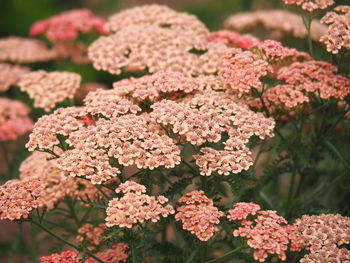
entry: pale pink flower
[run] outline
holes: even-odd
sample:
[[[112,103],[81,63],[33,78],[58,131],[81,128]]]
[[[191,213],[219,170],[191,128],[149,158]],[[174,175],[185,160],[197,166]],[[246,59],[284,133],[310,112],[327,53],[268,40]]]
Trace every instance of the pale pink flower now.
[[[224,79],[224,83],[226,87],[236,93],[241,94],[246,94],[251,92],[251,88],[254,88],[260,90],[262,89],[263,84],[260,79],[261,77],[265,76],[270,72],[272,72],[272,69],[267,62],[259,58],[259,56],[249,51],[241,51],[237,49],[230,49],[225,55],[221,66],[219,71],[219,75]]]
[[[0,141],[15,140],[21,136],[27,133],[33,129],[33,123],[29,116],[30,110],[28,106],[22,102],[9,99],[5,98],[0,98]]]
[[[146,189],[144,186],[132,181],[127,181],[121,184],[116,190],[116,193],[123,193],[122,197],[110,199],[106,212],[107,215],[106,220],[106,226],[109,227],[117,226],[121,227],[132,228],[134,224],[140,223],[141,224],[146,221],[150,220],[154,223],[160,220],[160,216],[165,217],[175,212],[172,206],[165,203],[169,200],[163,196],[154,197],[146,194]]]
[[[161,100],[165,97],[168,97],[172,99],[175,99],[184,95],[203,88],[198,81],[194,78],[189,77],[179,72],[157,72],[157,73],[139,78],[132,78],[120,81],[113,83],[114,93],[118,96],[130,97],[138,101],[143,101],[147,99],[153,101]],[[112,93],[110,90],[104,93]]]
[[[216,225],[220,223],[219,217],[224,216],[224,213],[218,210],[213,204],[212,200],[205,196],[204,192],[200,190],[201,191],[193,191],[182,196],[178,201],[180,203],[184,203],[183,205],[177,208],[177,212],[175,216],[175,219],[182,222],[182,228],[189,231],[196,236],[202,241],[207,241],[217,232]]]
[[[290,5],[295,5],[299,6],[304,10],[310,12],[312,12],[316,10],[320,10],[325,9],[334,4],[334,0],[283,0],[285,4]]]
[[[48,49],[44,42],[39,40],[27,38],[13,37],[8,37],[0,39],[0,61],[7,61],[17,63],[32,63],[53,60],[57,58],[57,54],[55,50],[51,49]]]
[[[21,76],[29,72],[31,70],[27,67],[17,65],[13,65],[5,63],[0,63],[0,92],[2,92],[6,91],[12,86],[17,84]]]
[[[244,49],[249,49],[254,43],[258,41],[256,38],[249,35],[243,35],[238,33],[234,31],[226,30],[220,30],[212,32],[207,36],[208,41],[213,42],[220,42],[225,44],[226,46],[231,47],[236,47]]]
[[[342,245],[350,243],[350,218],[342,216],[338,214],[323,214],[319,215],[305,215],[295,221],[294,225],[298,234],[294,236],[298,243],[299,248],[303,248],[311,252],[299,261],[302,263],[310,263],[333,262],[348,262],[350,259],[350,251],[345,248],[341,248]]]
[[[33,24],[30,29],[29,36],[35,36],[40,34],[44,34],[50,41],[55,42],[59,40],[72,40],[77,38],[79,33],[83,33],[85,34],[90,32],[95,31],[102,34],[106,33],[104,28],[105,20],[101,17],[94,15],[90,10],[86,9],[76,9],[63,12],[59,14],[44,20],[38,21]]]
[[[194,145],[200,146],[207,142],[215,143],[220,141],[223,132],[227,132],[229,136],[228,141],[224,142],[224,150],[218,150],[207,147],[200,148],[200,153],[194,156],[202,174],[208,176],[216,171],[220,174],[238,173],[249,168],[252,163],[251,152],[246,146],[251,136],[255,135],[262,139],[268,136],[272,138],[273,134],[274,121],[270,118],[266,118],[261,114],[254,113],[245,105],[233,101],[231,96],[221,92],[206,90],[202,92],[183,100],[183,102],[178,102],[167,100],[163,100],[152,105],[152,109],[151,116],[156,122],[161,124],[179,136],[178,140],[182,141],[186,141]]]
[[[256,215],[256,214],[261,208],[259,205],[251,202],[250,203],[244,202],[234,203],[234,208],[228,211],[229,215],[227,215],[227,217],[230,221],[248,219],[246,218],[250,215]]]
[[[320,41],[326,45],[327,51],[334,54],[338,53],[340,49],[350,50],[350,6],[342,5],[344,6],[338,6],[334,8],[334,11],[327,13],[321,20],[322,23],[328,25],[328,29],[326,33],[321,37]]]
[[[72,176],[84,176],[92,180],[92,183],[98,184],[116,176],[120,173],[119,169],[110,165],[110,159],[113,158],[120,164],[124,166],[129,166],[135,164],[140,169],[148,169],[152,170],[158,167],[163,166],[167,168],[171,168],[180,163],[180,150],[172,139],[162,134],[161,128],[152,124],[147,115],[137,116],[133,114],[129,114],[117,118],[113,118],[109,120],[101,119],[97,120],[95,125],[88,126],[71,133],[67,142],[72,149],[65,151],[57,161],[59,168],[65,171]]]
[[[224,28],[240,31],[245,31],[253,28],[261,24],[265,29],[279,32],[283,34],[287,34],[299,38],[307,38],[307,32],[303,23],[301,16],[297,14],[285,10],[275,9],[270,10],[260,10],[253,12],[248,12],[236,14],[229,16],[224,22]],[[319,41],[321,36],[327,31],[327,27],[321,24],[319,20],[313,19],[311,26],[311,38],[315,41]]]
[[[208,30],[202,22],[196,17],[192,15],[185,13],[181,13],[171,9],[164,5],[151,4],[153,5],[147,5],[134,7],[115,14],[111,16],[108,20],[106,24],[106,28],[112,32],[116,32],[126,27],[133,26],[133,25],[142,26],[153,25],[159,27],[166,27],[166,28],[190,31],[198,35],[204,35],[208,34]]]
[[[20,179],[24,180],[29,179],[35,179],[40,181],[43,188],[42,193],[41,191],[42,198],[39,199],[43,206],[49,210],[53,209],[56,204],[61,201],[67,196],[72,196],[76,194],[78,187],[77,182],[72,178],[64,176],[64,173],[56,167],[56,159],[48,160],[51,156],[50,154],[42,152],[34,152],[26,159],[22,162],[19,168],[20,175]]]
[[[89,57],[97,70],[104,70],[114,74],[120,74],[124,71],[135,72],[142,72],[146,71],[153,73],[160,71],[166,71],[181,72],[190,76],[195,75],[216,73],[219,61],[218,59],[227,49],[225,45],[220,43],[208,43],[205,38],[192,32],[184,31],[177,29],[164,28],[153,25],[136,25],[123,28],[114,34],[109,36],[102,36],[90,45],[88,52]],[[209,58],[204,56],[207,52],[215,53]],[[196,50],[204,55],[196,54]]]
[[[81,79],[80,75],[76,73],[66,72],[47,72],[43,70],[34,71],[24,75],[18,84],[22,91],[28,92],[30,98],[34,99],[34,107],[42,108],[46,111],[50,111],[58,103],[68,98],[72,99],[77,89],[79,88]]]
[[[294,85],[297,90],[303,91],[309,93],[318,93],[320,98],[324,99],[328,99],[332,97],[339,99],[342,99],[350,93],[350,79],[336,74],[337,68],[331,64],[327,62],[321,61],[307,61],[305,62],[296,62],[287,67],[282,68],[278,71],[277,78],[281,80],[284,80],[287,84]]]
[[[29,179],[19,180],[15,179],[7,181],[6,183],[0,186],[0,220],[6,220],[4,219],[14,220],[18,220],[22,218],[27,218],[30,212],[34,209],[38,208],[42,206],[42,202],[39,200],[42,194],[43,188],[41,181],[36,178],[34,179]]]
[[[282,216],[277,215],[276,211],[268,210],[260,210],[260,206],[253,203],[237,203],[229,212],[228,219],[232,221],[240,220],[241,227],[233,231],[233,235],[242,237],[247,239],[247,245],[254,249],[253,258],[263,263],[265,261],[269,254],[277,255],[279,259],[284,260],[286,259],[286,252],[288,247],[291,229],[286,220]]]
[[[301,52],[293,48],[289,48],[282,45],[280,42],[272,40],[266,40],[253,44],[250,49],[250,50],[258,55],[261,59],[266,60],[270,64],[274,64],[282,61],[286,64],[298,61],[311,60],[311,56],[305,52]]]
[[[125,263],[128,257],[128,252],[125,251],[128,249],[128,245],[125,243],[118,243],[114,245],[113,244],[112,248],[106,249],[102,251],[95,254],[95,256],[102,260],[106,263],[119,263],[123,262]],[[98,263],[96,260],[91,257],[88,257],[85,262],[88,263]]]
[[[69,250],[68,251],[64,251],[60,253],[54,253],[48,256],[41,257],[40,259],[40,263],[79,263],[80,261],[80,257],[77,252]]]

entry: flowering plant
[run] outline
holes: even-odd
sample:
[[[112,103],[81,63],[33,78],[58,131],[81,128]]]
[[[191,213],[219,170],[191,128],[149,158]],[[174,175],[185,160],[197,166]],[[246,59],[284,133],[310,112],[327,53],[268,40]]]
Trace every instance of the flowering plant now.
[[[224,27],[239,30],[259,25],[307,39],[309,51],[300,51],[271,39],[260,40],[252,35],[226,30],[211,32],[197,17],[159,5],[144,5],[119,12],[105,19],[86,9],[68,11],[34,23],[30,29],[30,36],[44,35],[48,41],[29,38],[8,37],[0,40],[0,91],[5,98],[0,98],[0,141],[3,147],[4,174],[9,175],[0,186],[0,220],[9,220],[23,226],[30,226],[37,236],[45,232],[61,244],[54,253],[31,254],[31,262],[85,262],[89,263],[144,262],[299,262],[303,263],[350,262],[349,160],[350,156],[346,149],[349,139],[350,82],[349,73],[349,6],[338,6],[317,22],[316,33],[311,26],[315,13],[332,5],[333,0],[283,1],[302,9],[303,16],[280,10],[260,11],[231,16],[224,23]],[[111,83],[85,83],[84,76],[58,67],[54,71],[16,64],[43,62],[50,61],[55,65],[65,62],[108,72],[115,77]],[[28,153],[17,168],[12,165],[16,158],[10,148],[24,145],[18,138],[30,133],[25,145]],[[333,62],[316,58],[313,45],[333,53]],[[272,13],[289,18],[284,24],[271,23],[268,17]],[[92,43],[84,43],[80,36],[92,33],[100,34]]]

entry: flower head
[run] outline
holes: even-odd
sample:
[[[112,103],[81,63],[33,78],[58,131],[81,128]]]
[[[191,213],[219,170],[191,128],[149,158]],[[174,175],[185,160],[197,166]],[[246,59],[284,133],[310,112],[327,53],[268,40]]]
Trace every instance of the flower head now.
[[[68,250],[69,251],[64,251],[60,253],[55,253],[48,256],[41,257],[40,259],[40,263],[78,263],[80,262],[80,258],[77,252]]]
[[[208,29],[205,26],[199,19],[192,15],[185,13],[181,13],[171,9],[168,7],[163,5],[151,4],[153,5],[136,6],[138,7],[131,8],[113,15],[109,18],[106,24],[106,28],[112,32],[116,32],[126,27],[137,25],[138,26],[142,26],[153,25],[162,28],[169,28],[175,30],[183,30],[190,31],[198,35],[205,35],[208,33]]]
[[[246,238],[248,246],[254,249],[254,253],[253,255],[254,259],[264,263],[269,254],[273,254],[277,255],[279,259],[284,260],[286,259],[286,252],[288,247],[291,229],[286,220],[282,216],[277,215],[276,211],[268,210],[260,210],[260,206],[253,203],[236,203],[233,209],[229,210],[229,215],[227,216],[230,221],[235,221],[240,220],[241,227],[233,231],[233,235],[237,237],[238,236]],[[252,219],[248,218],[249,215]]]
[[[42,197],[43,186],[40,180],[31,178],[29,179],[19,180],[15,179],[7,181],[6,183],[0,186],[0,220],[6,220],[4,219],[14,220],[18,220],[22,218],[27,218],[29,214],[32,210],[42,206],[43,205],[40,199],[41,195]]]
[[[334,0],[283,0],[285,4],[290,5],[295,5],[299,6],[304,10],[310,12],[312,12],[316,10],[321,10],[325,9],[334,4]]]
[[[96,31],[102,34],[106,33],[104,27],[105,21],[102,17],[96,16],[88,9],[77,9],[63,12],[59,14],[44,20],[38,21],[33,24],[30,29],[29,36],[35,36],[40,34],[44,34],[50,41],[55,42],[59,40],[72,40],[77,38],[79,33],[83,33],[85,34],[92,31]]]
[[[123,193],[122,197],[113,199],[109,201],[107,209],[106,226],[110,227],[115,226],[130,228],[137,223],[143,223],[148,220],[155,222],[159,221],[161,216],[165,217],[175,212],[172,206],[168,204],[164,204],[169,200],[163,196],[153,197],[145,194],[146,190],[144,186],[132,181],[127,181],[121,184],[116,190],[116,193]]]
[[[67,72],[47,72],[43,70],[34,71],[24,75],[21,79],[18,85],[20,86],[21,90],[27,92],[30,97],[34,99],[34,106],[37,107],[42,108],[46,111],[50,111],[58,103],[62,101],[67,98],[73,98],[75,91],[79,88],[81,79],[80,75],[75,73]]]
[[[21,102],[5,98],[0,98],[0,141],[15,140],[21,136],[27,133],[33,129],[33,123],[29,116],[30,110],[28,106]]]
[[[249,51],[241,51],[237,49],[230,49],[225,55],[219,73],[219,75],[223,77],[226,87],[239,94],[250,93],[251,88],[254,88],[260,90],[263,85],[260,78],[267,75],[272,69],[267,62],[261,59],[255,54]]]
[[[338,6],[334,8],[334,11],[327,13],[321,20],[322,23],[328,25],[328,29],[326,33],[321,37],[320,41],[326,45],[327,51],[334,54],[338,53],[340,49],[350,50],[350,6]]]
[[[32,63],[53,60],[57,58],[57,52],[53,49],[48,49],[44,42],[35,39],[15,37],[8,37],[0,39],[0,61],[7,61],[17,63]]]
[[[23,75],[29,72],[31,70],[27,67],[17,65],[13,65],[5,63],[0,63],[0,92],[2,92],[6,91],[12,86],[17,84],[22,75]]]
[[[236,14],[230,16],[225,20],[224,24],[224,28],[230,29],[232,30],[243,31],[251,29],[261,24],[265,29],[270,30],[274,33],[284,34],[291,35],[298,38],[304,38],[307,36],[307,32],[303,23],[303,21],[300,15],[285,10],[275,9],[270,10],[260,10],[253,12],[248,12]],[[311,26],[311,38],[315,41],[319,41],[320,37],[327,31],[327,27],[321,24],[319,20],[313,19]]]
[[[219,218],[225,215],[220,211],[213,205],[213,201],[207,197],[205,195],[203,191],[193,191],[182,196],[178,201],[180,203],[184,203],[183,205],[177,208],[177,212],[174,218],[178,221],[182,221],[183,229],[187,230],[198,237],[202,241],[207,241],[213,236],[216,231],[216,225],[220,223]]]
[[[350,251],[345,248],[341,248],[342,245],[350,243],[350,218],[342,216],[338,214],[323,214],[319,215],[305,215],[295,221],[294,226],[296,226],[297,235],[294,236],[294,239],[298,239],[299,247],[311,252],[299,261],[302,263],[311,263],[332,262],[346,262],[350,260]]]
[[[221,56],[227,49],[225,45],[221,43],[211,43],[207,42],[205,36],[201,36],[191,31],[187,31],[175,28],[159,27],[155,25],[132,25],[127,27],[122,28],[112,35],[101,37],[91,44],[88,51],[89,55],[94,67],[99,70],[104,70],[114,74],[120,74],[124,71],[135,72],[147,72],[154,73],[159,71],[180,72],[190,76],[196,76],[202,74],[211,74],[216,72],[219,64]]]
[[[208,41],[213,42],[220,42],[225,44],[226,46],[231,47],[236,47],[245,49],[249,49],[256,41],[257,43],[257,39],[251,36],[247,35],[242,35],[234,31],[226,30],[221,30],[213,32],[212,32],[207,36]]]

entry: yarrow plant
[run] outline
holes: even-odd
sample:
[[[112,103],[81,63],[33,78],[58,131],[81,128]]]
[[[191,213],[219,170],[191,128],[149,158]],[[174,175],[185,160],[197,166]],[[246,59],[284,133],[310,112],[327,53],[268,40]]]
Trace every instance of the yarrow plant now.
[[[32,262],[51,263],[118,263],[165,262],[174,263],[257,262],[343,263],[350,262],[349,244],[350,240],[349,174],[350,84],[348,65],[348,6],[338,6],[317,22],[317,13],[331,6],[334,1],[295,1],[283,0],[285,4],[299,6],[303,16],[284,10],[261,10],[232,15],[224,23],[225,28],[212,32],[195,16],[156,4],[132,7],[104,18],[87,9],[70,10],[34,23],[29,30],[30,37],[44,36],[43,40],[30,38],[6,37],[0,40],[0,138],[2,148],[0,160],[6,160],[6,177],[0,177],[0,219],[18,223],[24,234],[30,226],[33,239],[29,256]],[[48,237],[60,242],[43,246],[42,237],[47,241]],[[332,62],[319,54],[327,52],[333,53]],[[19,234],[17,243],[24,245],[27,239]],[[302,49],[303,38],[307,38],[308,52]],[[289,42],[287,34],[300,39]],[[264,35],[261,26],[273,32]],[[252,34],[238,33],[249,29]],[[313,52],[325,46],[327,50]]]

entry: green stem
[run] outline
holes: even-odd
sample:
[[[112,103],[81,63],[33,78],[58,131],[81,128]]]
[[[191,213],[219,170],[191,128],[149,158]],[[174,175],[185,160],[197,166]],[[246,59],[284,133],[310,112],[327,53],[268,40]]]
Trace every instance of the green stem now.
[[[307,31],[307,37],[309,52],[310,53],[312,57],[314,57],[314,53],[313,48],[311,37],[311,27],[312,17],[311,17],[308,15],[303,15],[302,18]]]
[[[291,182],[290,183],[288,195],[286,204],[286,208],[285,213],[287,218],[289,217],[290,209],[291,204],[294,191],[294,188],[296,176],[296,171],[294,170],[292,174]]]
[[[180,160],[188,167],[190,168],[190,169],[194,174],[198,174],[198,171],[194,168],[186,161],[184,159]]]
[[[71,198],[66,198],[66,203],[70,211],[70,213],[74,220],[78,228],[81,227],[81,223],[75,211],[74,205]]]
[[[44,226],[30,218],[29,217],[29,222],[30,222],[42,229],[42,230],[46,232],[58,240],[71,247],[81,252],[82,250],[82,249],[75,245],[69,242],[65,239],[57,235],[48,229]],[[103,261],[97,257],[91,252],[88,250],[87,250],[83,252],[87,253],[87,254],[91,257],[95,259],[97,261],[101,263],[104,263],[104,261]]]
[[[109,200],[109,196],[104,192],[100,186],[101,185],[96,185],[95,183],[95,187],[99,190],[97,191],[101,192],[102,195],[108,200]]]
[[[201,263],[205,263],[206,262],[207,252],[207,242],[201,242],[200,245],[200,261]]]
[[[242,249],[246,248],[246,246],[243,246],[239,247],[228,252],[222,256],[212,260],[205,262],[207,263],[211,263],[218,262],[226,257],[235,253]]]

